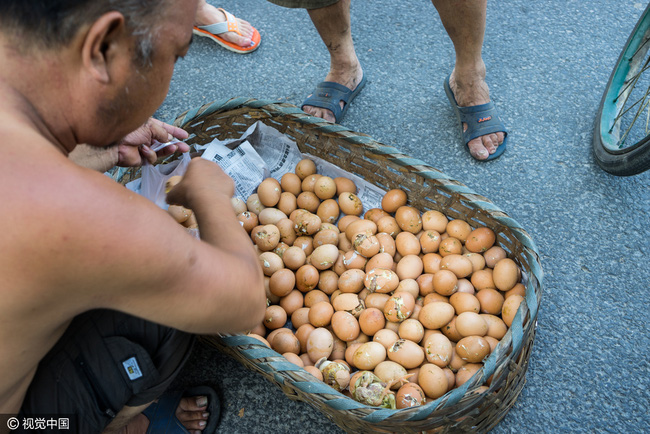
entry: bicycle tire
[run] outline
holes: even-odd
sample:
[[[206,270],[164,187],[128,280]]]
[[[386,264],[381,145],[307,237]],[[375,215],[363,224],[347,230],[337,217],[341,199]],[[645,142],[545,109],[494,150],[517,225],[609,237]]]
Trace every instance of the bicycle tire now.
[[[622,95],[627,95],[632,90],[628,87],[642,65],[650,46],[650,3],[639,19],[622,50],[610,76],[601,100],[595,122],[592,145],[593,154],[598,165],[608,173],[618,176],[630,176],[638,174],[650,169],[650,134],[646,135],[628,147],[620,148],[620,138],[611,132],[616,129],[618,134],[620,126],[616,126],[617,116],[625,107],[620,105]]]

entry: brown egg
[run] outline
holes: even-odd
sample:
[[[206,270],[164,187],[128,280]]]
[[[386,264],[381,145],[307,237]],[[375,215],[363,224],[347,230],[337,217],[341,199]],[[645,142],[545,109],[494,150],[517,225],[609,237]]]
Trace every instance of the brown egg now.
[[[380,249],[380,245],[378,239],[374,235],[366,233],[361,233],[356,235],[352,242],[353,247],[355,251],[361,255],[366,258],[370,258],[374,256],[378,253]]]
[[[280,181],[281,187],[284,192],[288,192],[296,196],[300,195],[301,190],[301,186],[302,180],[294,173],[288,172],[282,176]]]
[[[294,364],[300,367],[304,367],[304,363],[300,357],[296,354],[291,352],[285,352],[287,353],[282,353],[282,356],[286,358],[289,362]]]
[[[419,320],[426,329],[440,329],[449,323],[454,318],[454,309],[451,304],[442,302],[435,302],[424,305],[420,311]]]
[[[264,252],[259,255],[259,261],[262,267],[263,272],[266,276],[270,276],[278,270],[283,268],[283,262],[279,255],[275,253],[271,252]]]
[[[329,357],[332,352],[334,339],[330,331],[325,328],[320,327],[313,330],[309,335],[307,342],[307,352],[311,361],[314,363],[323,357]]]
[[[345,216],[341,216],[337,224],[338,229],[339,228],[340,232],[345,232],[346,230],[348,225],[353,222],[359,220],[361,220],[359,216],[353,215],[343,215]]]
[[[347,347],[347,343],[339,338],[334,334],[334,343],[333,350],[329,358],[330,360],[340,362],[349,367],[348,363],[344,360],[345,351]]]
[[[280,242],[285,243],[290,246],[294,243],[297,236],[294,230],[294,225],[293,221],[287,218],[280,219],[275,225],[278,229],[280,233]]]
[[[517,283],[512,289],[508,291],[504,294],[505,298],[507,298],[511,296],[512,295],[519,295],[523,297],[525,296],[525,286],[521,283]]]
[[[403,339],[398,339],[387,351],[387,356],[390,360],[400,364],[402,366],[407,369],[412,369],[421,365],[425,358],[423,349],[416,343],[412,341]]]
[[[456,322],[457,316],[454,316],[451,321],[440,329],[443,334],[449,339],[453,342],[458,342],[463,337],[458,331],[456,327]]]
[[[480,291],[482,289],[491,288],[495,288],[493,277],[493,270],[489,268],[484,268],[486,269],[478,270],[473,272],[470,278],[471,282],[475,289]]]
[[[461,292],[471,294],[475,294],[475,289],[469,280],[465,279],[459,279],[458,282],[458,288],[457,292]]]
[[[373,337],[373,341],[382,344],[387,350],[399,339],[399,335],[395,331],[388,329],[384,328],[376,332]]]
[[[292,193],[286,192],[281,193],[279,201],[276,207],[281,211],[287,216],[297,209],[297,197]]]
[[[440,269],[446,269],[451,271],[459,278],[464,278],[470,275],[473,269],[471,261],[467,258],[461,255],[457,254],[453,254],[443,257],[440,263]]]
[[[337,231],[330,229],[324,229],[326,230],[321,230],[314,235],[313,240],[313,244],[315,248],[327,244],[333,245],[338,247],[339,235]]]
[[[360,234],[368,234],[372,235],[377,233],[377,225],[373,221],[364,219],[357,219],[357,220],[350,222],[346,227],[344,231],[348,239],[352,242],[354,242],[357,235]]]
[[[367,259],[355,251],[348,251],[343,254],[343,264],[346,269],[359,269],[364,270],[367,262]]]
[[[292,245],[300,248],[305,252],[306,257],[312,254],[314,249],[313,238],[309,236],[297,236]]]
[[[392,269],[394,263],[393,258],[390,254],[386,253],[378,253],[370,258],[367,262],[365,266],[365,271],[367,272],[376,268]]]
[[[473,273],[480,270],[483,270],[485,267],[485,260],[483,256],[481,254],[477,253],[473,253],[469,252],[471,253],[463,253],[463,256],[467,257],[470,261],[472,264]]]
[[[481,308],[481,313],[485,313],[497,315],[501,313],[501,310],[505,299],[503,295],[498,291],[494,289],[490,288],[484,288],[477,292],[476,297],[479,300]]]
[[[433,278],[434,274],[424,273],[419,276],[415,279],[419,287],[419,295],[423,297],[434,292],[433,285]]]
[[[440,233],[434,230],[426,230],[422,232],[419,238],[420,248],[421,246],[421,252],[426,254],[429,253],[434,253],[438,251],[441,242],[441,238]]]
[[[360,325],[356,318],[350,313],[343,311],[336,311],[331,318],[332,328],[336,336],[343,341],[347,342],[355,339],[359,336],[360,330]]]
[[[363,205],[360,199],[353,193],[346,192],[338,195],[338,203],[341,210],[344,214],[351,215],[360,216],[363,212]]]
[[[402,231],[406,231],[415,234],[419,233],[422,229],[422,222],[421,218],[420,213],[417,209],[409,206],[401,206],[396,210],[395,215],[395,219],[397,223]]]
[[[249,212],[253,212],[257,215],[258,214],[264,209],[264,205],[260,202],[259,197],[257,193],[254,193],[250,195],[246,201],[246,204]]]
[[[420,367],[418,378],[418,383],[425,393],[428,398],[437,399],[446,393],[448,389],[448,381],[444,371],[440,367],[430,363],[426,363]]]
[[[440,265],[442,260],[442,256],[437,253],[427,253],[422,257],[423,263],[423,271],[426,273],[433,274],[440,270]]]
[[[252,229],[258,225],[258,218],[256,214],[248,211],[244,212],[239,214],[238,213],[237,218],[244,229],[249,233],[250,233]]]
[[[317,287],[324,293],[330,296],[334,291],[338,289],[338,285],[339,277],[335,272],[331,270],[324,270],[319,273],[319,282]]]
[[[422,213],[423,230],[432,230],[436,231],[440,234],[445,233],[448,222],[447,217],[442,213],[438,211],[432,210]]]
[[[380,253],[387,253],[392,257],[395,255],[396,249],[395,241],[392,236],[387,233],[383,232],[377,232],[376,236],[380,244]]]
[[[451,237],[457,238],[459,240],[463,243],[465,243],[467,238],[472,230],[471,226],[464,220],[456,219],[450,221],[447,225],[446,229],[446,233]]]
[[[456,374],[456,387],[460,387],[465,383],[475,374],[481,369],[483,365],[479,363],[466,363],[459,368]]]
[[[400,338],[419,343],[422,341],[424,334],[424,328],[418,320],[410,318],[408,318],[403,321],[400,324],[397,332]]]
[[[366,308],[377,308],[383,312],[384,307],[386,303],[390,297],[387,293],[369,293],[364,300]]]
[[[397,363],[389,360],[385,360],[377,365],[374,370],[373,373],[385,383],[391,385],[390,389],[395,390],[399,388],[403,384],[407,382],[405,378],[407,374],[407,371],[404,367]]]
[[[458,332],[462,337],[473,336],[485,336],[487,333],[488,327],[484,318],[480,316],[480,314],[473,312],[463,312],[457,315],[455,324]]]
[[[287,296],[294,288],[295,284],[295,274],[290,269],[284,268],[275,272],[270,278],[269,284],[271,293],[279,297]]]
[[[271,330],[277,329],[284,326],[287,320],[287,312],[280,306],[276,305],[272,305],[267,307],[264,319],[264,323],[267,328]]]
[[[501,247],[497,246],[493,246],[483,253],[484,259],[485,257],[486,266],[490,268],[494,268],[494,267],[498,261],[507,257],[506,251]]]
[[[273,178],[265,178],[259,185],[257,189],[258,198],[262,204],[266,207],[275,207],[279,201],[282,192],[281,187],[279,182]]]
[[[461,358],[469,363],[478,363],[482,362],[484,358],[490,354],[490,347],[488,342],[481,336],[468,336],[461,339],[456,346],[456,351]]]
[[[316,173],[316,166],[313,160],[307,159],[303,159],[298,162],[295,168],[295,172],[301,180],[305,179],[308,176]]]
[[[270,343],[273,350],[281,354],[286,353],[292,353],[298,357],[300,350],[300,343],[297,337],[292,333],[278,333]]]
[[[291,315],[298,309],[304,306],[303,302],[304,298],[303,294],[297,290],[292,290],[288,295],[281,298],[279,302],[280,306],[286,311],[287,315]]]
[[[395,243],[396,249],[402,256],[411,255],[419,255],[421,251],[420,241],[413,233],[409,232],[401,232],[396,235],[395,239]]]
[[[486,251],[493,246],[496,240],[496,236],[493,230],[489,228],[485,227],[479,227],[481,228],[474,229],[468,236],[465,242],[465,247],[471,252],[478,253],[482,253]]]
[[[487,335],[483,337],[488,343],[490,347],[490,355],[495,350],[500,341],[492,336]]]
[[[450,368],[453,372],[457,373],[463,366],[467,364],[467,362],[461,359],[457,352],[456,353],[455,344],[454,342],[454,349],[452,353],[451,361],[449,363],[448,368]],[[459,338],[459,340],[461,339],[463,338]]]
[[[321,291],[317,289],[313,289],[304,295],[304,306],[312,308],[316,303],[323,302],[330,302],[328,295]]]
[[[314,329],[315,331],[315,327],[309,323],[305,323],[298,327],[295,333],[295,335],[298,339],[301,345],[301,353],[305,353],[307,350],[307,341],[309,336]]]
[[[507,291],[511,289],[519,282],[520,277],[520,271],[518,265],[511,259],[505,258],[500,260],[495,264],[492,277],[496,288],[502,291]]]
[[[381,218],[385,216],[389,216],[389,214],[382,209],[380,208],[372,208],[367,211],[366,211],[364,215],[364,219],[370,220],[374,222],[375,224]]]
[[[410,293],[415,300],[419,295],[419,285],[415,279],[402,279],[399,284],[395,291],[395,293],[403,291]]]
[[[313,187],[313,191],[319,199],[323,200],[330,199],[336,196],[337,190],[335,180],[328,176],[320,176],[315,182]]]
[[[382,310],[375,308],[365,308],[361,313],[358,321],[360,326],[360,330],[365,334],[369,336],[374,336],[376,332],[384,328],[386,321]]]
[[[305,264],[306,260],[306,256],[305,252],[302,248],[295,246],[291,246],[286,249],[283,254],[282,259],[286,267],[292,270],[296,270]]]
[[[519,295],[513,295],[505,299],[502,308],[502,319],[509,328],[511,326],[517,311],[524,298]]]
[[[243,212],[247,211],[246,203],[241,199],[237,197],[232,197],[231,200],[231,204],[232,204],[235,215],[237,215]]]
[[[299,355],[304,364],[304,369],[310,372],[310,374],[312,369],[317,371],[320,375],[320,377],[316,377],[323,381],[322,374],[318,368],[315,368],[314,364],[311,360],[308,354],[306,352]]]
[[[317,216],[318,215],[322,222],[334,223],[338,220],[340,213],[339,207],[337,202],[333,199],[326,199],[321,202],[316,211]]]
[[[317,213],[318,208],[321,203],[320,199],[314,193],[310,191],[303,191],[298,195],[296,200],[298,208],[304,209],[314,214]]]
[[[346,236],[345,233],[339,233],[338,236],[338,246],[340,251],[347,252],[353,250],[353,246]]]
[[[406,292],[398,292],[400,293],[395,293],[389,298],[384,307],[383,312],[387,320],[397,323],[401,322],[408,318],[412,313],[415,305],[415,301],[412,295]]]
[[[399,225],[394,217],[390,216],[384,216],[379,219],[376,224],[378,232],[388,233],[393,238],[397,236],[397,234],[401,232]]]
[[[357,190],[356,186],[353,181],[348,178],[342,177],[334,177],[334,181],[336,185],[336,195],[338,196],[343,193],[348,192],[356,194]]]
[[[359,269],[352,269],[344,271],[338,279],[338,288],[344,293],[353,293],[357,294],[362,290],[364,286],[365,272]]]
[[[332,267],[336,261],[339,255],[339,251],[337,246],[330,244],[326,244],[315,248],[311,255],[311,263],[316,269],[320,270],[324,270],[328,269]]]
[[[423,405],[426,401],[425,393],[419,385],[414,383],[410,383],[410,382],[400,387],[397,393],[395,398],[396,404],[396,408],[399,409],[413,407]]]
[[[372,370],[380,363],[386,359],[386,353],[387,351],[383,345],[377,342],[372,341],[361,344],[353,354],[353,362],[354,366],[361,370]]]
[[[423,264],[422,260],[419,256],[415,255],[405,255],[397,264],[396,269],[396,273],[400,279],[414,279],[421,275],[423,270]]]
[[[357,294],[351,293],[342,293],[336,297],[331,299],[332,306],[333,306],[335,311],[346,311],[350,313],[356,317],[358,317],[365,307],[364,303],[360,300]]]
[[[507,327],[504,321],[499,317],[495,315],[489,314],[481,314],[481,317],[486,321],[488,328],[486,335],[486,337],[491,337],[498,340],[502,339],[505,335],[507,331]]]
[[[457,315],[463,312],[470,312],[479,313],[481,305],[479,301],[476,296],[472,294],[458,292],[450,296],[449,301],[454,308]]]
[[[296,286],[298,290],[305,293],[310,291],[317,287],[319,276],[319,272],[317,268],[312,265],[307,264],[300,267],[296,272]]]
[[[388,213],[392,213],[396,212],[399,207],[406,205],[407,201],[407,196],[406,192],[400,189],[392,189],[385,194],[382,199],[381,204],[382,209]]]
[[[448,237],[440,242],[438,253],[443,257],[445,257],[453,254],[460,255],[462,252],[462,243],[456,238],[452,237]]]
[[[290,316],[291,324],[294,329],[298,329],[303,325],[309,323],[309,316],[308,318],[310,307],[301,307],[294,311]]]
[[[366,276],[364,281],[364,285],[370,292],[389,293],[394,291],[397,287],[399,283],[399,278],[397,274],[391,270],[378,268],[376,268],[366,273]]]
[[[426,358],[428,362],[436,365],[442,368],[446,367],[450,363],[453,351],[453,347],[451,341],[446,336],[441,333],[430,334],[423,345]]]
[[[432,303],[436,302],[440,302],[449,303],[449,297],[444,296],[439,294],[435,292],[432,292],[423,297],[423,299],[422,306]]]
[[[453,294],[457,291],[458,287],[458,277],[452,271],[443,269],[433,274],[432,282],[433,288],[438,294],[445,296],[449,296]]]
[[[316,233],[320,228],[322,223],[321,218],[309,211],[305,210],[296,210],[298,211],[295,217],[294,224],[294,229],[297,234],[302,235],[312,235]]]

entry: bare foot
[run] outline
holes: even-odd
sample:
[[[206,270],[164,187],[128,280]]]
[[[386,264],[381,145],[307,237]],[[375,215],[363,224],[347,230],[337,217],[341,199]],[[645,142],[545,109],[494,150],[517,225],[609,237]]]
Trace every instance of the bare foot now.
[[[210,415],[207,411],[207,399],[204,395],[200,397],[190,397],[182,398],[176,411],[176,416],[179,420],[191,434],[201,434],[206,425],[208,419]],[[119,434],[141,434],[145,433],[149,425],[149,421],[145,415],[141,413],[132,419],[124,429]]]
[[[330,70],[324,81],[329,81],[338,83],[347,87],[351,90],[355,90],[358,85],[361,81],[363,77],[363,72],[360,65],[358,64],[354,67],[341,72]],[[324,108],[305,105],[302,110],[313,116],[322,118],[330,122],[336,122],[333,112]],[[340,101],[341,108],[344,108],[344,102]]]
[[[466,107],[473,106],[490,102],[489,90],[485,80],[485,69],[484,67],[477,71],[472,71],[468,73],[460,73],[456,70],[453,71],[449,80],[449,84],[457,102],[460,107]],[[503,143],[505,136],[503,132],[498,132],[478,137],[472,140],[467,144],[471,155],[478,160],[484,160],[496,151],[497,147]],[[463,123],[465,131],[467,128],[467,124]]]
[[[199,2],[195,19],[195,24],[198,26],[204,26],[218,23],[226,21],[226,16],[222,11],[203,0]],[[235,32],[228,32],[218,35],[227,41],[234,43],[244,48],[251,46],[252,38],[254,32],[251,24],[244,20],[237,18],[238,23],[241,36]]]

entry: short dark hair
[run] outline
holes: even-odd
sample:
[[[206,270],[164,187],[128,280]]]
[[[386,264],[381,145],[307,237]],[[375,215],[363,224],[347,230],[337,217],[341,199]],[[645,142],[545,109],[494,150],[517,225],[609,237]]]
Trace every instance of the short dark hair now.
[[[107,12],[118,11],[124,15],[127,27],[136,38],[136,60],[143,65],[149,64],[153,49],[153,37],[158,19],[170,0],[0,0],[0,23],[3,33],[16,36],[17,48],[29,50],[33,48],[50,49],[64,46],[70,42],[80,27],[94,21]]]

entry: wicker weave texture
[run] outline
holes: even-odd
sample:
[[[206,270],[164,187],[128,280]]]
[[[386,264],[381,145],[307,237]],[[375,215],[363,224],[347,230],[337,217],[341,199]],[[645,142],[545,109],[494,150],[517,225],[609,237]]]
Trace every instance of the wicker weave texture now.
[[[349,432],[486,432],[496,425],[513,405],[525,383],[525,374],[535,334],[536,320],[542,292],[542,271],[537,247],[526,231],[488,199],[475,193],[468,187],[420,161],[399,152],[396,148],[379,143],[370,137],[308,115],[291,105],[244,98],[236,98],[208,104],[181,114],[174,124],[187,130],[191,136],[186,142],[191,145],[206,144],[216,138],[221,140],[239,138],[255,121],[261,121],[294,139],[300,150],[322,158],[384,189],[401,188],[407,192],[409,204],[422,211],[437,209],[451,218],[465,219],[472,227],[487,226],[497,234],[497,242],[520,267],[526,277],[526,296],[508,332],[496,349],[485,361],[484,366],[471,380],[440,398],[423,406],[399,410],[382,409],[361,404],[339,393],[252,338],[240,335],[204,336],[206,342],[219,348],[281,388],[288,397],[305,402],[319,410],[340,427]],[[489,389],[481,394],[472,391],[490,378]]]

